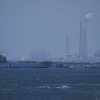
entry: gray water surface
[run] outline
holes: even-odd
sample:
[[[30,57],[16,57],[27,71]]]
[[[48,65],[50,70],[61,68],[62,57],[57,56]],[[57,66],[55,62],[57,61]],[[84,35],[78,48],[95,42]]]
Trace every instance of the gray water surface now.
[[[100,69],[84,68],[85,69],[79,68],[74,69],[58,68],[0,68],[0,100],[100,100]]]

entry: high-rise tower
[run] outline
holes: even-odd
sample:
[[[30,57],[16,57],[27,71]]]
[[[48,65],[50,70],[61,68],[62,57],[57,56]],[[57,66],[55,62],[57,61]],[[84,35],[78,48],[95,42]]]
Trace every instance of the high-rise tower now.
[[[87,20],[86,19],[80,22],[80,42],[79,53],[80,61],[86,61],[87,57]]]

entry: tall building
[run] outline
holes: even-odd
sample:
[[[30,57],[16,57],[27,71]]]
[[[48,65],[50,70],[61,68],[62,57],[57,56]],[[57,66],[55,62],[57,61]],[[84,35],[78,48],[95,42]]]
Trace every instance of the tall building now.
[[[80,40],[79,53],[79,57],[80,61],[86,61],[87,57],[87,20],[86,19],[80,22]]]
[[[70,39],[68,35],[68,31],[66,34],[66,61],[69,61],[70,49]]]

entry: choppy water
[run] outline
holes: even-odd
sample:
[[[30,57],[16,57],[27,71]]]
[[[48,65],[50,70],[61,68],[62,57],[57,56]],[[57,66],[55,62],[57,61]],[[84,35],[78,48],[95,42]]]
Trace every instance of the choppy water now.
[[[37,68],[39,69],[33,68],[34,69],[30,68],[0,68],[0,100],[100,100],[100,69],[73,69],[55,68]]]

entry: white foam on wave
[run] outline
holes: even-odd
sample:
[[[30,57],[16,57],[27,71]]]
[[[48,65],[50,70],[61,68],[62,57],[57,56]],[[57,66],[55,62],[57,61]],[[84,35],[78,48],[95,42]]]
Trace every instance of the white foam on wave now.
[[[62,89],[71,88],[71,87],[64,85],[60,85],[62,86],[41,86],[37,88],[53,88]]]
[[[59,87],[55,87],[58,88],[64,89],[67,88],[72,88],[68,86],[57,86]]]
[[[41,86],[38,88],[50,88],[50,86]]]

